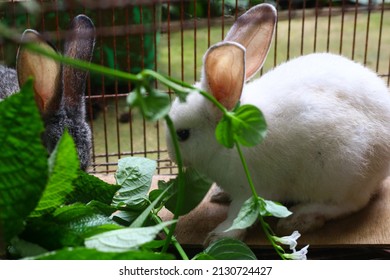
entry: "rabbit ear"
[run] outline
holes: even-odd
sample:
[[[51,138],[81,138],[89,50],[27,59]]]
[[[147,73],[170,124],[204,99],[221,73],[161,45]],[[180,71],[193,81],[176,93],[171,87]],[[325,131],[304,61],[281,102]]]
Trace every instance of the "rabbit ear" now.
[[[91,61],[95,40],[95,29],[91,20],[86,15],[79,15],[73,19],[70,26],[69,35],[65,42],[64,49],[64,55],[76,59],[87,61]],[[63,69],[62,79],[63,91],[63,98],[65,109],[83,110],[84,102],[84,94],[87,72],[72,67],[64,64]]]
[[[210,48],[205,55],[204,60],[204,76],[208,87],[215,98],[229,110],[233,109],[239,100],[242,92],[245,78],[245,49],[239,44],[232,42],[222,42],[211,47]]]
[[[30,51],[22,45],[18,49],[16,66],[18,75],[18,81],[20,86],[23,85],[30,76],[34,76],[34,85],[35,99],[40,110],[43,114],[60,109],[61,95],[59,90],[60,86],[60,74],[61,70],[60,63],[54,60]],[[42,48],[43,48],[50,52],[56,52],[54,48],[45,41],[36,31],[28,29],[22,34],[22,42],[29,42],[37,44]]]
[[[277,13],[275,8],[269,4],[260,4],[249,9],[246,13],[239,17],[226,36],[225,41],[232,41],[242,44],[246,49],[246,80],[249,80],[254,74],[260,70],[267,56],[273,36],[277,19]]]

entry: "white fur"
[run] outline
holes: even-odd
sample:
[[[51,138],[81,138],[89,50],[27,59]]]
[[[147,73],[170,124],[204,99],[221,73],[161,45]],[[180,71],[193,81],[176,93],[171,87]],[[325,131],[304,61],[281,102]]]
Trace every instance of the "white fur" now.
[[[254,147],[244,149],[245,157],[248,163],[253,180],[259,195],[267,199],[297,204],[291,209],[294,213],[291,217],[279,220],[278,229],[282,232],[297,230],[304,232],[321,227],[325,221],[347,215],[363,208],[388,174],[390,158],[390,95],[385,83],[370,70],[341,56],[323,53],[303,56],[283,64],[266,74],[261,78],[247,84],[242,93],[241,104],[252,104],[260,108],[264,114],[268,125],[268,132],[264,142]],[[177,129],[190,128],[191,134],[189,139],[180,143],[184,164],[193,167],[211,178],[231,196],[232,201],[227,219],[211,233],[209,241],[228,235],[243,238],[243,232],[226,233],[242,204],[251,194],[236,150],[223,148],[215,139],[215,128],[219,118],[217,109],[198,93],[192,92],[185,103],[174,101],[170,115]],[[175,158],[170,138],[167,134],[168,149],[172,158]],[[198,86],[208,91],[204,80]]]

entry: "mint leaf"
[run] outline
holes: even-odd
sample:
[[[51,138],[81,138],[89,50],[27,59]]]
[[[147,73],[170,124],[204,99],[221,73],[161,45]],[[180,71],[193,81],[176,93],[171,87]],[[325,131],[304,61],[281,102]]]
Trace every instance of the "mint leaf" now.
[[[30,78],[21,89],[20,93],[12,95],[0,103],[0,210],[0,240],[8,241],[22,230],[24,226],[24,220],[36,206],[41,196],[46,185],[48,173],[47,153],[41,142],[41,134],[44,128],[40,115],[35,102],[33,88],[33,82]]]
[[[252,105],[244,105],[237,108],[234,112],[230,112],[224,116],[218,124],[216,130],[216,137],[219,143],[228,148],[233,148],[235,141],[242,145],[250,147],[259,144],[264,138],[266,134],[266,122],[264,116],[258,108]]]
[[[65,201],[68,194],[73,191],[73,180],[78,177],[79,161],[75,145],[73,139],[66,129],[63,135],[57,144],[49,159],[49,166],[50,174],[48,183],[41,199],[31,216],[39,216],[48,213],[62,205]]]
[[[81,170],[79,170],[78,176],[73,182],[74,188],[73,192],[69,194],[66,202],[69,203],[80,202],[87,203],[94,200],[99,201],[106,204],[111,204],[114,194],[119,190],[120,186],[116,185],[111,185],[96,177]]]
[[[42,260],[172,260],[175,258],[171,255],[167,254],[157,254],[153,252],[141,251],[113,252],[101,252],[95,249],[91,249],[82,247],[77,247],[75,248],[66,248],[56,251],[54,251],[31,258],[31,259]]]
[[[86,205],[80,203],[76,203],[68,206],[64,206],[58,209],[53,213],[53,217],[56,222],[72,232],[73,232],[83,238],[88,237],[93,235],[111,230],[118,229],[122,228],[107,216],[102,213],[97,209],[92,206]]]
[[[118,207],[123,207],[133,209],[143,208],[146,204],[147,194],[152,182],[152,178],[155,172],[157,165],[156,161],[140,157],[129,157],[118,160],[118,169],[115,175],[117,183],[121,187],[113,197],[112,205]]]
[[[235,143],[233,142],[235,141],[233,128],[232,121],[231,113],[226,114],[228,115],[224,115],[220,122],[218,124],[215,132],[216,138],[219,143],[225,147],[229,148],[233,148]]]
[[[143,212],[131,223],[130,227],[133,228],[140,227],[143,225],[154,208],[160,201],[164,196],[168,189],[167,189],[161,193]]]
[[[233,122],[233,126],[234,136],[237,141],[241,144],[245,146],[253,146],[259,144],[264,138],[266,134],[266,124],[264,116],[258,108],[252,105],[243,105],[238,108],[234,115]]]
[[[127,99],[127,103],[132,107],[135,107],[139,108],[144,118],[150,121],[156,121],[161,119],[165,117],[169,113],[170,107],[170,99],[168,94],[162,93],[150,87],[144,88],[146,87],[141,86],[141,88],[138,88],[134,91],[130,93]]]
[[[203,260],[207,259],[224,260],[255,260],[257,259],[255,255],[247,245],[241,241],[234,239],[227,238],[223,238],[218,240],[210,245],[204,252],[194,257],[194,259]]]
[[[259,203],[257,199],[255,197],[251,196],[248,200],[245,201],[238,214],[237,218],[234,219],[232,226],[228,229],[225,231],[228,231],[236,229],[244,229],[249,227],[253,225],[256,221],[258,217],[259,213]]]
[[[213,182],[195,170],[191,168],[187,168],[183,174],[185,183],[184,193],[185,192],[184,198],[184,202],[180,213],[176,213],[179,215],[184,215],[188,213],[196,207],[203,199],[206,194],[209,190]],[[173,213],[176,209],[176,204],[177,198],[178,186],[177,177],[167,182],[161,181],[158,182],[159,189],[164,190],[169,187],[173,188],[167,192],[171,197],[165,202],[165,207]]]
[[[85,240],[85,246],[88,248],[94,248],[100,251],[105,252],[123,252],[133,250],[139,248],[140,246],[153,240],[157,235],[163,228],[172,224],[177,221],[169,221],[149,227],[131,228],[120,229],[107,232],[97,235],[91,237]]]
[[[262,200],[260,204],[260,214],[263,216],[273,216],[279,218],[284,218],[289,216],[293,213],[286,208],[286,207],[281,204],[280,203],[268,200],[265,200],[261,198],[258,198]]]

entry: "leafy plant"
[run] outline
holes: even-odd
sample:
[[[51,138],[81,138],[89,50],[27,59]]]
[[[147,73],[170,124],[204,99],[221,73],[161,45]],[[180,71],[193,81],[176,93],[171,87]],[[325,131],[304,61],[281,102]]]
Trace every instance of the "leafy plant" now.
[[[50,53],[29,42],[26,46],[31,50],[75,67],[131,81],[136,88],[128,97],[129,105],[138,107],[146,119],[153,121],[164,119],[172,137],[178,166],[178,177],[172,181],[159,184],[159,190],[148,193],[156,166],[155,162],[144,158],[126,158],[119,161],[116,175],[117,185],[109,185],[90,175],[79,171],[76,151],[71,138],[66,132],[49,159],[39,139],[43,128],[34,100],[31,80],[16,94],[0,103],[0,163],[0,207],[0,240],[4,240],[0,253],[6,254],[5,244],[10,244],[12,257],[55,258],[65,258],[83,259],[95,254],[94,258],[106,259],[118,257],[151,258],[151,253],[155,258],[168,259],[174,257],[166,252],[172,244],[182,259],[188,259],[186,253],[173,236],[177,219],[198,204],[212,183],[194,170],[184,170],[174,126],[168,114],[170,106],[169,96],[151,87],[148,80],[155,79],[176,93],[183,101],[191,91],[197,91],[222,111],[223,117],[216,130],[217,140],[227,148],[236,148],[245,171],[253,195],[244,204],[231,228],[246,228],[259,220],[268,239],[282,259],[306,258],[307,246],[299,251],[295,251],[297,234],[285,237],[276,237],[263,217],[267,216],[286,217],[291,214],[283,205],[261,198],[257,194],[240,146],[254,146],[262,141],[266,132],[266,123],[260,110],[252,105],[237,106],[232,112],[228,111],[209,94],[192,86],[149,70],[145,70],[135,75],[67,58],[55,53]],[[223,239],[212,245],[194,259],[255,258],[244,243],[227,239]],[[158,213],[164,205],[174,213],[173,221],[162,222]],[[237,253],[224,254],[223,250],[235,245]],[[286,253],[281,244],[290,246],[292,253]],[[0,27],[0,31],[12,39],[11,34]],[[190,189],[195,195],[185,195]],[[165,238],[160,235],[160,231],[165,232]],[[23,106],[23,115],[18,109]]]

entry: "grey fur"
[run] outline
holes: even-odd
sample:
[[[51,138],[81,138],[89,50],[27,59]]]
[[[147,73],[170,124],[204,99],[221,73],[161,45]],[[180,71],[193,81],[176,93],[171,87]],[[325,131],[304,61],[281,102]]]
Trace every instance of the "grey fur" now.
[[[49,153],[53,152],[66,127],[74,140],[77,148],[81,169],[86,170],[90,164],[90,158],[92,145],[91,138],[91,132],[85,116],[85,108],[84,95],[87,72],[63,65],[61,69],[59,85],[53,94],[50,99],[48,108],[41,112],[42,117],[45,124],[45,130],[42,136],[42,140]],[[73,58],[91,61],[95,40],[95,29],[91,20],[86,15],[79,15],[72,20],[70,28],[70,35],[65,42],[64,51],[64,55]],[[19,90],[18,73],[23,71],[23,69],[16,70],[2,66],[0,66],[0,100],[5,98]],[[32,30],[28,32],[36,32]],[[19,56],[19,51],[18,53],[17,61]]]
[[[15,69],[10,68],[0,65],[0,101],[12,94],[19,91],[19,86],[17,80],[17,74]]]

